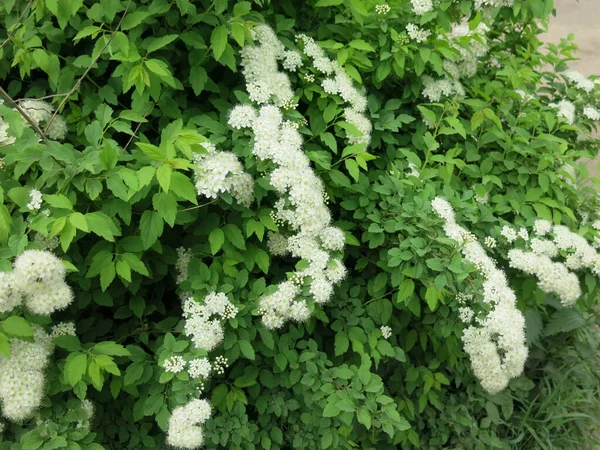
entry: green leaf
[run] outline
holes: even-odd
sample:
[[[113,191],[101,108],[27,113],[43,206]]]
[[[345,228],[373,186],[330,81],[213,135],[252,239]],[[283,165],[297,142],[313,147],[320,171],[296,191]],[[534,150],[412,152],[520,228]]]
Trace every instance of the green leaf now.
[[[144,246],[144,250],[150,248],[162,234],[164,229],[164,224],[163,220],[157,212],[147,210],[144,212],[140,221],[140,231],[142,242]]]
[[[116,356],[129,356],[130,353],[123,345],[115,343],[114,341],[106,341],[97,343],[92,347],[92,352],[105,355]]]
[[[153,160],[159,161],[163,161],[166,157],[166,153],[158,147],[150,144],[137,142],[136,144],[142,151],[148,157]]]
[[[343,2],[343,0],[320,0],[314,5],[317,7],[322,7],[337,6],[342,4]]]
[[[328,403],[323,410],[323,414],[322,412],[323,417],[333,417],[337,416],[340,412],[340,410],[337,406],[337,405],[330,403]]]
[[[434,287],[433,285],[428,287],[425,296],[425,298],[429,307],[431,311],[435,311],[436,308],[438,303],[438,292],[435,286]]]
[[[246,31],[243,25],[239,23],[235,22],[231,24],[231,34],[234,39],[238,44],[241,47],[243,47],[245,42]],[[236,6],[238,5],[237,3]]]
[[[129,385],[133,384],[141,378],[143,374],[144,370],[144,366],[139,363],[133,363],[127,367],[124,377],[124,385]]]
[[[88,233],[89,229],[88,224],[86,219],[84,215],[78,212],[74,212],[69,216],[69,220],[74,227],[81,230]]]
[[[157,38],[151,38],[147,39],[148,45],[147,53],[149,54],[166,46],[176,40],[180,36],[176,34],[170,34],[172,35],[167,35]]]
[[[238,17],[247,15],[251,10],[251,3],[247,1],[236,2],[233,9],[233,13],[234,17]]]
[[[360,50],[371,52],[375,51],[375,49],[369,44],[363,40],[361,39],[354,39],[356,40],[352,40],[349,44],[350,47]]]
[[[400,285],[398,289],[397,297],[397,301],[399,302],[403,301],[413,294],[415,286],[413,281],[410,279],[405,279]]]
[[[119,256],[123,261],[127,263],[132,270],[142,275],[150,276],[149,272],[145,265],[138,256],[132,253],[125,253]]]
[[[365,426],[368,429],[370,429],[372,424],[371,417],[370,413],[368,409],[364,407],[361,407],[358,412],[357,414],[357,418],[358,422]]]
[[[121,231],[115,224],[112,219],[102,212],[85,213],[85,218],[90,231],[99,236],[109,241],[114,242],[114,236],[121,236]]]
[[[128,282],[132,282],[131,276],[131,272],[130,268],[128,264],[122,261],[117,261],[115,265],[116,272],[119,276],[122,279]]]
[[[555,312],[546,326],[544,330],[544,336],[552,336],[559,333],[569,332],[582,327],[586,325],[587,323],[586,319],[581,315],[581,313],[574,309],[563,309]]]
[[[165,192],[168,192],[170,187],[172,175],[172,167],[168,164],[163,164],[157,169],[156,174],[157,179],[160,185]]]
[[[226,239],[239,249],[244,250],[246,249],[245,240],[241,231],[238,227],[232,224],[227,224],[223,229]]]
[[[344,332],[339,332],[336,334],[334,347],[335,351],[335,355],[338,356],[343,354],[348,350],[349,346],[349,340],[347,334]]]
[[[219,228],[215,228],[209,235],[209,240],[211,251],[213,255],[217,253],[220,249],[224,243],[225,237],[223,230]]]
[[[115,278],[116,274],[115,266],[112,262],[103,266],[100,272],[100,279],[101,287],[102,291],[106,291],[106,290]]]
[[[81,342],[77,336],[67,335],[62,335],[54,338],[53,343],[57,346],[71,352],[75,352],[81,349]]]
[[[87,369],[87,356],[80,352],[76,352],[70,354],[67,358],[65,363],[64,370],[65,379],[69,385],[73,387],[81,380]]]
[[[197,204],[197,193],[192,183],[189,178],[182,173],[174,171],[171,177],[170,190],[178,196],[195,204]]]
[[[225,25],[221,25],[214,28],[212,32],[210,40],[213,52],[214,58],[218,61],[224,53],[227,43],[227,28]]]
[[[2,328],[5,333],[11,336],[22,337],[33,337],[33,330],[29,322],[22,317],[18,316],[11,316],[2,321]]]
[[[0,244],[6,245],[10,233],[10,229],[12,222],[12,218],[9,213],[5,205],[0,204]]]
[[[8,336],[2,333],[0,333],[0,355],[2,355],[8,357],[10,356],[10,342]]]
[[[73,205],[67,197],[61,194],[53,195],[44,194],[43,199],[52,206],[56,208],[61,208],[66,209],[73,210]]]
[[[249,341],[243,340],[238,341],[238,343],[240,350],[241,354],[248,359],[253,360],[255,359],[255,354],[254,350],[252,346]]]
[[[166,223],[167,222],[172,228],[174,225],[177,213],[177,202],[175,198],[170,194],[162,192],[154,195],[152,200],[154,208],[160,215]]]

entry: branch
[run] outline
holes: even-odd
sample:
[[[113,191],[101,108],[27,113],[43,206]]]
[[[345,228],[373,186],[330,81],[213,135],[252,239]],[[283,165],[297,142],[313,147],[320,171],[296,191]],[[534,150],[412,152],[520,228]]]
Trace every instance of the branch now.
[[[65,104],[70,96],[80,87],[81,83],[96,63],[105,50],[111,42],[118,31],[124,19],[127,14],[132,0],[129,0],[127,4],[126,8],[117,25],[117,26],[104,46],[97,55],[81,77],[78,80],[72,89],[66,95],[50,119],[47,123],[45,130],[47,132],[52,122],[58,113],[62,108]]]
[[[48,140],[44,132],[42,131],[37,123],[18,105],[2,87],[0,87],[0,95],[20,113],[23,117],[36,131],[42,140],[48,145]]]
[[[7,38],[0,45],[0,49],[2,49],[5,44],[10,40],[13,34],[16,30],[17,26],[21,21],[30,7],[34,0],[30,0],[28,4],[26,6],[22,13],[12,27],[11,31],[9,32]]]

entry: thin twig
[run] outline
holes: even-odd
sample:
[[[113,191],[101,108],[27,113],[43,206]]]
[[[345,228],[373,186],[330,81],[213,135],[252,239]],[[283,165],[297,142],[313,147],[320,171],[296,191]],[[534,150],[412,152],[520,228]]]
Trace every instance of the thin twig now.
[[[216,199],[209,202],[192,207],[176,211],[178,212],[178,213],[192,210],[197,209],[202,207],[207,206],[217,201],[216,200]]]
[[[10,40],[13,34],[16,30],[17,26],[21,21],[30,7],[34,0],[30,0],[21,14],[14,25],[13,25],[11,30],[8,34],[7,38],[0,45],[0,49],[2,49],[5,44]]]
[[[129,139],[127,143],[123,149],[123,153],[125,152],[133,140],[133,139],[137,137],[137,133],[142,123],[143,122],[139,122],[136,127]]]
[[[105,50],[111,42],[118,31],[124,19],[127,14],[132,0],[129,0],[127,4],[126,8],[117,25],[117,26],[104,46],[97,55],[81,77],[78,80],[72,89],[67,94],[58,107],[50,119],[47,123],[45,130],[47,132],[52,122],[56,116],[65,104],[70,96],[79,88],[83,80],[91,70]]]
[[[36,131],[39,135],[42,140],[48,145],[48,140],[45,134],[34,120],[18,105],[2,87],[0,87],[0,95],[18,111],[24,118]]]

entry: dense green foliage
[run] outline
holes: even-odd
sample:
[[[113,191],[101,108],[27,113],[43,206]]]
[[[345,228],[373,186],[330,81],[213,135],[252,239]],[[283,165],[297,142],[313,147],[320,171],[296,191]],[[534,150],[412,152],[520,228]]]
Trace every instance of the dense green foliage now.
[[[75,321],[77,337],[60,337],[46,376],[47,395],[34,419],[18,423],[4,421],[0,449],[162,449],[171,410],[199,394],[211,400],[214,412],[204,427],[206,448],[250,449],[405,448],[441,449],[539,448],[578,449],[592,445],[600,418],[600,384],[595,356],[598,345],[594,329],[599,279],[590,273],[581,276],[583,296],[570,310],[537,287],[535,279],[509,268],[500,229],[506,224],[529,227],[540,217],[567,226],[592,241],[599,234],[590,224],[598,218],[599,200],[576,161],[597,154],[593,121],[580,114],[569,125],[550,104],[567,98],[579,108],[600,105],[599,87],[583,92],[562,76],[575,45],[569,40],[544,49],[538,37],[553,8],[552,0],[516,0],[514,6],[476,11],[472,0],[435,0],[433,12],[415,16],[409,0],[391,0],[388,14],[377,14],[374,1],[346,0],[293,1],[161,0],[5,0],[0,7],[1,24],[0,80],[11,99],[47,98],[67,121],[68,133],[63,141],[42,140],[7,99],[0,110],[16,143],[0,147],[0,269],[11,270],[11,262],[27,248],[39,248],[39,236],[58,236],[61,245],[53,251],[67,263],[75,302],[49,319],[19,309],[0,316],[0,353],[9,355],[8,336],[31,336],[29,324],[11,331],[9,317],[24,316],[31,325]],[[347,233],[344,260],[349,273],[327,305],[315,305],[312,319],[269,331],[261,323],[256,300],[302,261],[270,256],[266,235],[278,228],[270,215],[276,196],[264,172],[269,168],[251,155],[251,136],[226,124],[233,105],[249,101],[240,68],[240,48],[252,44],[254,25],[268,23],[289,49],[296,48],[295,34],[310,34],[366,92],[373,129],[369,148],[348,145],[347,136],[356,132],[342,120],[343,100],[322,90],[319,73],[308,64],[290,75],[299,106],[289,117],[301,122],[305,150],[327,191],[333,223]],[[529,358],[524,373],[499,394],[489,395],[481,387],[462,348],[457,293],[477,294],[482,282],[473,266],[464,263],[454,242],[447,238],[429,203],[438,195],[453,203],[459,221],[482,241],[487,235],[498,239],[498,247],[488,250],[506,272],[526,318]],[[175,353],[189,359],[208,355],[193,347],[183,331],[180,291],[200,298],[212,291],[226,292],[240,313],[225,323],[225,340],[209,357],[225,356],[229,367],[204,382],[165,371],[161,363]],[[237,155],[255,180],[255,203],[245,208],[226,193],[213,200],[196,196],[189,163],[205,139]],[[427,77],[442,78],[445,60],[458,60],[461,53],[442,36],[465,19],[473,30],[483,20],[490,29],[474,76],[461,79],[465,93],[431,103],[422,93]],[[192,250],[188,279],[177,285],[177,247]],[[414,22],[432,33],[423,44],[409,39],[404,28]],[[47,215],[28,209],[31,188],[41,191]],[[89,427],[80,425],[85,413],[77,400],[90,399],[96,408]],[[379,327],[392,328],[392,336],[385,340]],[[534,96],[525,102],[517,90]]]

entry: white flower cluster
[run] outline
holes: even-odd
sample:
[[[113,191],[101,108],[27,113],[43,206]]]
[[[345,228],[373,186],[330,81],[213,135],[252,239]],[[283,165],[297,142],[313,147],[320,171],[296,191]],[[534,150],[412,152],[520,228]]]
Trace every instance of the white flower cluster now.
[[[557,103],[552,103],[548,106],[558,109],[558,116],[563,117],[568,124],[573,124],[575,119],[575,105],[567,100],[561,100]]]
[[[272,102],[277,106],[287,109],[295,107],[294,94],[289,77],[278,70],[278,61],[283,60],[289,65],[287,61],[288,55],[283,44],[279,41],[271,28],[265,25],[261,25],[254,28],[255,37],[261,45],[255,46],[247,45],[241,51],[241,63],[243,68],[242,72],[246,79],[247,91],[251,100],[258,104],[267,104]],[[296,64],[295,69],[300,65]]]
[[[496,248],[497,244],[497,240],[490,236],[486,236],[484,240],[484,245],[491,249],[492,249]]]
[[[565,74],[565,76],[568,80],[575,84],[576,87],[583,90],[588,93],[594,89],[595,85],[594,81],[590,80],[583,74],[577,71],[570,71]]]
[[[19,103],[19,105],[24,112],[38,125],[43,122],[46,123],[52,116],[54,111],[54,107],[48,103],[40,100],[28,99]],[[64,138],[68,130],[66,122],[61,116],[57,114],[52,121],[46,133],[49,138],[59,140],[64,139]]]
[[[586,269],[590,269],[595,275],[600,276],[600,256],[592,245],[588,243],[586,239],[562,225],[553,226],[549,221],[540,219],[534,223],[534,232],[538,236],[531,239],[528,243],[531,251],[526,251],[519,249],[511,249],[508,253],[508,260],[511,267],[518,269],[528,274],[536,276],[539,288],[543,291],[557,295],[564,307],[568,307],[573,305],[582,294],[578,276],[571,271]],[[564,263],[551,260],[559,255],[562,250],[567,254]],[[542,236],[549,236],[549,239],[541,239]]]
[[[457,49],[460,53],[460,58],[455,61],[445,60],[443,64],[444,69],[447,74],[444,78],[435,80],[427,76],[423,77],[424,88],[422,94],[433,102],[438,102],[443,98],[455,95],[462,96],[466,93],[459,79],[466,77],[471,77],[477,72],[478,60],[488,52],[487,41],[485,36],[489,31],[489,27],[481,22],[475,29],[471,30],[467,22],[452,24],[452,30],[446,37],[451,47]],[[464,43],[467,36],[469,39],[467,44]],[[439,36],[440,40],[444,38],[443,36]]]
[[[9,126],[0,116],[0,147],[10,145],[14,143],[16,139],[12,136],[9,136],[8,133]]]
[[[383,338],[385,339],[389,339],[392,335],[392,329],[391,327],[386,325],[387,326],[381,326],[380,328],[382,335]]]
[[[481,10],[485,8],[485,7],[492,8],[500,7],[505,6],[511,6],[514,4],[514,0],[475,0],[474,6],[476,10]]]
[[[210,376],[212,368],[210,361],[206,358],[198,358],[190,361],[189,360],[188,369],[189,376],[195,379],[200,378],[208,379]]]
[[[474,311],[469,307],[459,307],[459,319],[464,323],[470,323],[472,320],[474,316]]]
[[[0,272],[0,313],[7,312],[24,303],[27,308],[34,314],[49,315],[55,311],[66,308],[73,301],[73,295],[71,290],[64,280],[66,271],[62,261],[49,251],[41,250],[26,250],[15,260],[12,272]]]
[[[209,401],[202,399],[193,399],[185,405],[180,406],[174,409],[168,422],[167,443],[172,446],[187,449],[194,449],[203,445],[203,429],[200,425],[207,421],[211,415],[211,407]]]
[[[364,92],[354,87],[354,83],[343,68],[335,61],[328,58],[323,50],[314,39],[303,34],[296,35],[296,40],[303,42],[303,51],[313,62],[314,67],[320,72],[328,76],[321,84],[326,93],[339,95],[351,106],[344,109],[344,115],[347,122],[355,126],[361,134],[360,136],[349,134],[348,139],[351,144],[369,144],[371,137],[372,125],[369,119],[364,114],[367,107],[367,99]]]
[[[227,192],[231,194],[239,203],[247,207],[251,204],[254,199],[254,181],[250,175],[244,171],[244,169],[237,156],[230,152],[216,151],[214,145],[206,142],[202,144],[208,154],[195,154],[193,161],[195,165],[195,187],[199,196],[204,196],[210,198],[216,198],[220,193]]]
[[[515,93],[520,96],[523,101],[526,102],[530,101],[536,98],[535,97],[535,96],[524,91],[519,89],[515,90]]]
[[[0,401],[2,405],[2,415],[10,420],[19,421],[30,417],[40,405],[44,394],[45,379],[44,371],[48,364],[50,355],[54,348],[52,341],[54,337],[75,333],[74,324],[70,323],[61,323],[54,326],[50,334],[46,333],[40,326],[34,326],[33,343],[16,338],[10,339],[10,357],[0,356]]]
[[[571,270],[588,269],[592,271],[596,276],[600,276],[600,256],[593,247],[587,241],[584,237],[571,231],[568,227],[560,225],[553,226],[554,242],[559,250],[570,252],[565,261],[565,265]]]
[[[344,233],[340,230],[330,226],[331,218],[326,203],[327,197],[322,183],[311,168],[309,160],[302,150],[303,141],[296,125],[283,119],[279,92],[267,91],[262,104],[272,100],[273,104],[264,104],[257,109],[249,105],[236,105],[229,118],[229,124],[234,128],[250,128],[254,135],[253,154],[260,160],[273,162],[277,167],[269,174],[269,182],[281,197],[275,204],[273,218],[280,225],[288,225],[295,234],[288,237],[278,234],[269,234],[269,248],[276,256],[289,253],[293,256],[308,261],[308,268],[295,272],[292,280],[281,283],[273,293],[261,298],[259,305],[265,326],[271,329],[281,327],[287,320],[306,321],[311,315],[305,300],[295,300],[301,294],[301,286],[307,279],[310,283],[308,291],[316,302],[325,303],[332,296],[333,286],[345,276],[345,269],[340,260],[332,257],[330,253],[342,251],[344,243]],[[366,107],[366,97],[353,86],[352,82],[340,66],[328,58],[313,39],[300,35],[296,38],[304,43],[304,52],[312,59],[317,70],[332,76],[331,80],[340,96],[350,104],[352,108],[346,108],[346,119],[363,132],[364,143],[368,142],[371,124],[362,113]],[[289,86],[289,78],[277,70],[277,63],[285,49],[268,26],[258,26],[256,31],[259,44],[244,53],[243,63],[249,92],[257,82],[258,64],[264,69],[259,75],[272,79],[286,78],[285,86]]]
[[[479,326],[471,325],[463,331],[464,350],[469,354],[475,376],[480,380],[483,388],[490,393],[498,393],[506,387],[510,379],[519,376],[522,372],[528,353],[525,343],[525,319],[516,306],[516,295],[509,286],[505,273],[496,267],[494,260],[489,257],[474,235],[456,223],[454,211],[450,203],[437,196],[432,202],[432,208],[445,222],[444,229],[448,237],[458,241],[464,258],[475,266],[484,278],[482,295],[484,303],[492,308],[486,317],[477,321]],[[466,311],[460,311],[461,318],[466,320],[471,315]]]
[[[425,30],[416,25],[412,23],[408,23],[406,26],[406,30],[409,37],[419,43],[425,42],[429,38],[431,34],[430,30]]]
[[[0,356],[0,397],[3,416],[10,420],[19,421],[31,416],[40,405],[44,394],[45,379],[44,372],[53,349],[50,336],[40,327],[36,327],[34,331],[34,342],[29,342],[14,338],[10,340],[10,357]]]
[[[176,262],[176,268],[178,275],[175,283],[180,284],[185,281],[188,277],[188,269],[189,263],[193,255],[190,249],[187,249],[183,247],[179,247],[177,250],[178,258]]]
[[[543,292],[554,293],[560,298],[561,302],[564,306],[570,306],[574,304],[581,294],[578,277],[569,271],[565,265],[559,262],[555,262],[549,257],[544,254],[539,254],[518,249],[510,249],[508,255],[509,265],[528,274],[535,275],[538,279],[538,286]]]
[[[417,178],[421,177],[420,176],[420,172],[419,169],[414,163],[410,162],[408,162],[408,166],[409,172],[406,172],[405,175],[406,177],[413,176]]]
[[[422,93],[426,97],[432,102],[439,102],[444,97],[449,97],[453,95],[463,96],[465,93],[463,86],[459,81],[450,79],[448,77],[436,80],[428,76],[423,76],[424,87]]]
[[[411,0],[412,5],[414,13],[418,15],[422,15],[432,10],[433,9],[433,5],[432,0]]]
[[[223,356],[221,355],[216,357],[213,363],[213,371],[220,375],[224,373],[226,368],[230,366],[229,365],[227,359]]]
[[[389,5],[385,4],[380,4],[375,6],[375,10],[378,15],[386,15],[391,11],[391,7]]]
[[[182,356],[178,355],[174,355],[164,360],[163,367],[167,372],[178,373],[184,370],[186,365],[186,361]]]
[[[40,209],[42,204],[42,194],[39,190],[33,189],[30,192],[30,200],[28,204],[26,205],[29,210],[32,211],[36,211]]]
[[[592,120],[595,121],[599,121],[600,119],[600,111],[594,107],[590,106],[585,106],[587,107],[584,107],[583,113],[587,118]]]
[[[544,219],[539,219],[534,222],[534,233],[540,236],[544,236],[552,231],[553,224],[549,221]]]
[[[237,315],[238,310],[230,301],[224,293],[213,292],[204,297],[203,304],[197,302],[191,297],[186,298],[183,303],[183,315],[186,320],[184,327],[185,334],[189,337],[195,346],[210,351],[214,349],[224,338],[224,333],[221,322],[225,320],[233,318]]]

